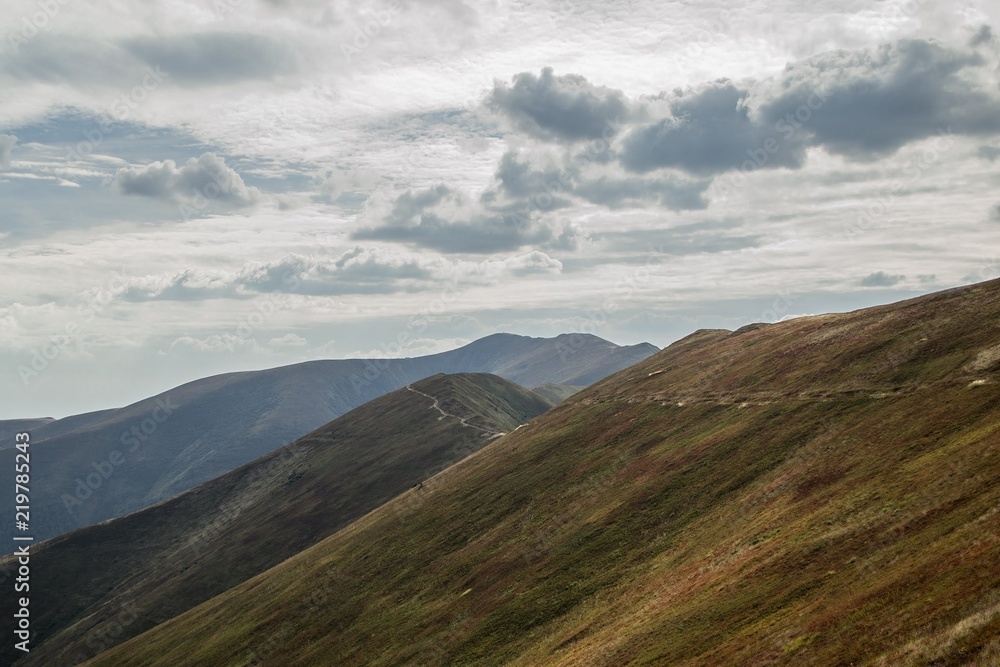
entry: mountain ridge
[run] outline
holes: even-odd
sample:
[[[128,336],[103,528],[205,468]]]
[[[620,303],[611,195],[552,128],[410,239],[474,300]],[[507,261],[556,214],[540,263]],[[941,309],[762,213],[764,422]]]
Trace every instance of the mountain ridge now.
[[[33,500],[35,539],[43,539],[149,506],[212,479],[292,441],[369,400],[439,372],[493,372],[516,383],[533,386],[550,383],[586,384],[648,356],[648,347],[620,347],[595,336],[576,334],[546,339],[503,334],[486,341],[477,341],[452,351],[408,359],[311,361],[264,370],[227,373],[192,381],[124,407],[72,416],[43,425],[31,434],[35,452]],[[13,527],[12,498],[0,501],[0,535],[9,545]],[[13,450],[0,450],[0,465],[13,465]]]
[[[551,404],[529,391],[492,374],[438,374],[367,403],[279,450],[171,499],[127,515],[57,537],[32,547],[32,567],[39,575],[32,579],[33,629],[37,634],[31,653],[16,664],[75,664],[84,658],[171,617],[287,558],[452,464],[548,408]],[[13,661],[12,647],[7,647],[2,657]],[[3,609],[13,601],[4,597]]]
[[[302,664],[385,665],[849,665],[995,664],[1000,656],[1000,531],[1000,285],[999,280],[846,314],[800,318],[744,332],[700,332],[576,394],[544,415],[285,562],[92,660],[89,665],[243,664],[247,659]],[[224,622],[226,634],[212,634]]]

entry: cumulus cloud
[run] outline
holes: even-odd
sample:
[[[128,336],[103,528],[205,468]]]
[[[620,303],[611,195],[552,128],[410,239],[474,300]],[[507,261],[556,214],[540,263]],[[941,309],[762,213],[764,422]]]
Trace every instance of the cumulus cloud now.
[[[727,81],[719,81],[692,91],[677,91],[664,97],[670,112],[668,117],[633,128],[622,143],[619,160],[632,172],[646,172],[661,168],[677,168],[694,174],[709,175],[739,168],[745,162],[752,159],[756,150],[766,157],[760,162],[770,167],[799,167],[804,159],[804,143],[800,140],[779,147],[777,131],[767,123],[762,123],[751,116],[747,101],[750,91]]]
[[[214,204],[226,208],[241,208],[255,205],[262,197],[258,188],[247,186],[240,175],[226,164],[223,158],[209,151],[197,158],[191,158],[182,166],[178,166],[172,159],[143,166],[129,166],[118,170],[113,182],[122,194],[148,197],[170,203],[191,206],[201,209]]]
[[[417,258],[386,250],[378,250],[356,247],[334,258],[328,258],[291,254],[279,261],[247,265],[237,276],[233,282],[242,289],[258,292],[272,292],[293,291],[304,294],[320,295],[367,294],[387,293],[418,289],[418,282],[430,280],[433,276],[431,269]]]
[[[867,49],[829,52],[788,65],[781,74],[766,80],[738,83],[724,79],[631,101],[619,91],[598,86],[577,75],[556,77],[548,67],[538,77],[528,71],[515,76],[512,85],[498,84],[487,99],[487,106],[509,120],[513,127],[528,137],[556,142],[603,139],[607,145],[604,162],[616,162],[633,174],[671,169],[706,178],[737,169],[801,168],[810,148],[819,147],[852,160],[867,161],[893,154],[906,144],[942,134],[984,137],[1000,133],[1000,102],[990,61],[974,47],[953,48],[932,40],[908,39]],[[992,40],[989,30],[977,32],[976,46]]]
[[[502,270],[507,271],[515,275],[524,275],[554,273],[561,273],[563,266],[561,262],[540,251],[531,251],[531,252],[502,260],[501,265]]]
[[[568,152],[553,153],[509,150],[500,157],[491,185],[477,199],[464,197],[461,192],[442,184],[416,191],[408,190],[397,197],[387,211],[372,207],[368,212],[376,221],[354,231],[352,239],[394,241],[446,252],[483,253],[506,252],[528,246],[551,249],[574,249],[577,244],[577,231],[572,225],[553,219],[552,213],[582,203],[596,204],[612,209],[653,205],[676,211],[702,209],[709,205],[704,194],[712,182],[708,179],[691,179],[675,174],[662,174],[646,178],[630,175],[614,165],[605,165]]]
[[[411,254],[388,248],[368,248],[357,246],[332,257],[303,255],[295,253],[267,262],[249,261],[237,270],[186,269],[178,272],[122,278],[122,288],[115,293],[128,302],[168,301],[197,301],[215,299],[255,299],[263,295],[274,300],[288,294],[315,296],[338,296],[404,293],[435,289],[444,280],[457,280],[464,284],[494,284],[508,277],[561,273],[562,262],[538,250],[502,258],[491,258],[480,261],[451,261],[439,255]]]
[[[905,280],[906,275],[890,275],[883,271],[878,271],[867,276],[862,279],[860,284],[865,287],[891,287]]]
[[[335,257],[309,256],[294,253],[270,262],[248,262],[238,270],[230,272],[186,269],[177,273],[131,278],[124,290],[123,299],[130,301],[183,301],[219,298],[250,298],[262,294],[293,293],[324,296],[358,294],[380,294],[420,289],[435,276],[434,271],[441,263],[384,249],[370,249],[355,247]]]
[[[270,339],[267,346],[274,348],[289,348],[304,347],[308,345],[308,340],[293,333],[288,333],[283,336]]]
[[[4,134],[0,134],[0,167],[9,167],[11,162],[11,157],[13,149],[18,140],[15,135]]]
[[[576,141],[611,137],[616,133],[618,125],[630,115],[628,100],[621,91],[591,84],[584,77],[572,74],[556,76],[551,68],[544,68],[539,77],[527,71],[514,76],[512,85],[497,82],[487,100],[488,107],[509,120],[516,129],[538,138],[563,141]]]
[[[759,114],[763,122],[777,124],[781,119],[792,125],[797,112],[814,94],[821,98],[821,107],[800,123],[813,144],[853,159],[867,160],[892,154],[904,145],[944,132],[972,136],[985,136],[1000,132],[1000,96],[979,78],[984,74],[992,81],[985,61],[977,52],[950,48],[930,40],[908,39],[867,50],[826,54],[789,66],[775,85],[781,93],[759,103]]]
[[[519,159],[516,152],[508,151],[501,158],[495,176],[495,188],[484,193],[483,201],[495,209],[514,210],[532,206],[549,211],[571,206],[574,197],[612,209],[656,205],[672,210],[689,210],[706,208],[707,204],[704,193],[711,183],[708,179],[691,180],[668,174],[650,178],[642,178],[622,173],[613,173],[613,166],[595,165],[574,156],[559,164],[552,162],[541,168],[533,167],[529,159]]]
[[[486,202],[495,201],[497,193],[502,194],[506,199],[514,201],[523,201],[537,196],[542,193],[549,193],[549,199],[546,208],[553,210],[569,206],[571,202],[564,197],[560,197],[558,193],[571,189],[573,180],[576,175],[575,170],[560,168],[553,164],[540,169],[534,168],[526,161],[518,160],[516,152],[507,150],[500,160],[495,173],[496,191],[486,195]]]
[[[407,191],[396,199],[389,214],[375,224],[358,229],[352,235],[353,239],[395,241],[445,252],[470,253],[491,253],[515,250],[527,246],[569,249],[576,246],[576,232],[573,226],[542,220],[541,215],[530,209],[508,213],[480,208],[467,202],[460,193],[443,184],[420,191]]]
[[[179,348],[187,348],[198,352],[209,353],[218,353],[223,351],[234,352],[241,350],[246,350],[252,352],[258,352],[263,350],[254,338],[227,333],[225,334],[214,334],[201,338],[189,336],[182,336],[173,340],[170,345],[170,349]]]

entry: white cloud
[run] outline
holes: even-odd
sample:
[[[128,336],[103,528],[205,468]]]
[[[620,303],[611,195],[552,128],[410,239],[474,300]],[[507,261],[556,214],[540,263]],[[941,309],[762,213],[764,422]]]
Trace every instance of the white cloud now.
[[[270,339],[268,342],[268,346],[274,348],[298,348],[308,346],[308,340],[293,333],[288,333],[283,336]]]
[[[240,175],[226,164],[223,158],[209,151],[196,158],[191,158],[183,166],[179,166],[172,160],[159,161],[143,166],[131,166],[118,169],[113,182],[122,194],[147,197],[182,206],[193,213],[217,206],[226,209],[237,209],[252,206],[261,200],[259,188],[247,186]]]

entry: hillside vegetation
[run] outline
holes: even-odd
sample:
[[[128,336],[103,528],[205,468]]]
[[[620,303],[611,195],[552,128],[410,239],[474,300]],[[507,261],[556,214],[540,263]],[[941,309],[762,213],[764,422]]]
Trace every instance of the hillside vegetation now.
[[[128,516],[67,534],[32,549],[32,629],[36,632],[32,650],[17,665],[72,665],[178,614],[297,553],[546,410],[550,403],[525,389],[492,374],[438,375],[370,402],[276,452],[177,497]],[[3,618],[12,618],[14,596],[4,596],[0,608]],[[8,664],[21,654],[5,643],[0,662]]]
[[[96,658],[94,666],[264,665],[687,665],[935,665],[995,665],[1000,658],[1000,281],[995,281],[847,314],[804,318],[738,331],[701,331],[579,394],[537,419],[278,566]]]
[[[223,374],[194,381],[122,408],[76,415],[40,425],[31,432],[34,453],[32,497],[34,537],[41,540],[145,508],[215,478],[291,442],[368,401],[437,373],[493,373],[526,387],[550,383],[586,385],[646,358],[657,350],[650,345],[619,346],[592,335],[569,334],[547,339],[496,333],[462,347],[435,355],[398,359],[360,359],[312,361],[265,370]],[[0,549],[13,551],[13,495],[0,496]],[[13,469],[14,451],[0,449],[0,469]]]

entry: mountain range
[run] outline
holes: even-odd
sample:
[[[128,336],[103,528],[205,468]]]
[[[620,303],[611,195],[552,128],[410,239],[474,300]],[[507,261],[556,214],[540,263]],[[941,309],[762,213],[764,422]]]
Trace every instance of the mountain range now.
[[[436,375],[372,401],[280,449],[179,496],[118,519],[72,532],[37,545],[31,557],[33,569],[42,574],[32,582],[33,628],[41,639],[19,665],[75,664],[227,590],[308,547],[479,449],[548,409],[552,405],[539,396],[497,376],[484,374]],[[13,616],[13,597],[5,596],[0,606],[5,619]],[[8,665],[18,654],[6,643],[0,659]]]
[[[587,385],[649,356],[657,350],[649,343],[623,347],[589,334],[568,334],[552,338],[537,338],[497,333],[448,352],[416,358],[312,361],[268,370],[224,374],[191,382],[120,409],[103,410],[54,420],[30,420],[33,447],[32,530],[36,539],[43,539],[142,509],[221,475],[289,443],[370,400],[437,373],[494,373],[523,386],[554,385],[577,387]],[[0,540],[11,545],[13,513],[12,495],[0,501]],[[0,450],[0,465],[13,470],[14,450]],[[23,428],[23,419],[0,422],[5,430]]]
[[[798,318],[772,325],[697,332],[583,391],[287,560],[92,659],[90,666],[281,665],[993,665],[1000,660],[1000,351],[1000,280],[850,313]]]

